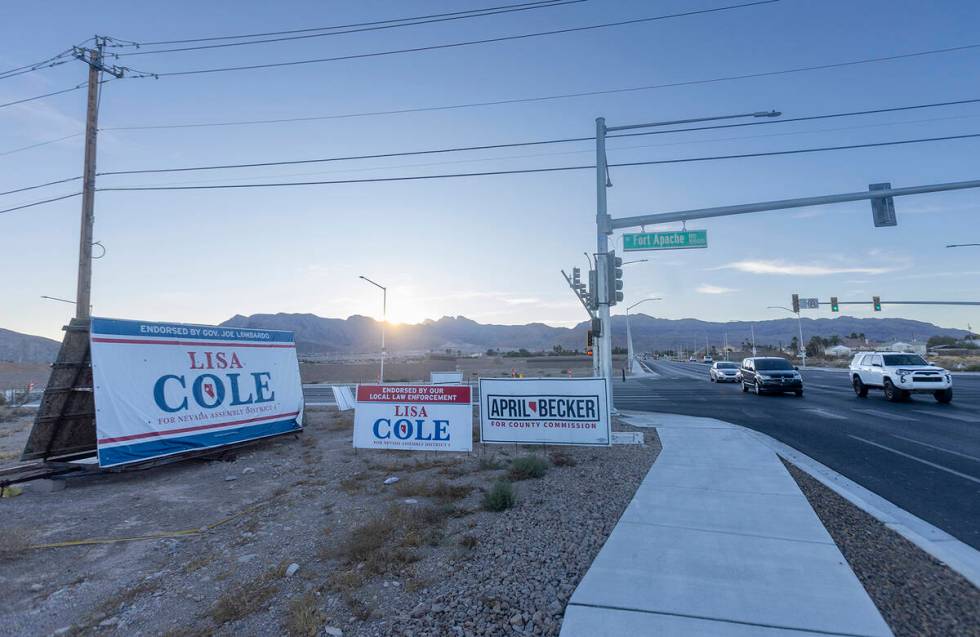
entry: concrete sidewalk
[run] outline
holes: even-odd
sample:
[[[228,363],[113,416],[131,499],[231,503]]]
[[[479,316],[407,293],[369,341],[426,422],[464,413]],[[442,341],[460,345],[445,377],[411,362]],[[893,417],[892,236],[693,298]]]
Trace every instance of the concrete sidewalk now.
[[[747,636],[819,635],[888,636],[892,633],[794,481],[773,451],[734,425],[711,419],[656,414],[623,414],[630,425],[656,427],[664,448],[569,602],[561,633],[561,637],[640,636],[648,635]]]

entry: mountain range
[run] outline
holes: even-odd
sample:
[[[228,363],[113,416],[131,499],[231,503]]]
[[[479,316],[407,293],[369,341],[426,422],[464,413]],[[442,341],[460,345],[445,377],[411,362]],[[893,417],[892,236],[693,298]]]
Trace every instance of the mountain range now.
[[[482,324],[458,315],[412,324],[389,325],[386,332],[386,347],[391,353],[460,350],[465,353],[483,352],[489,349],[506,351],[524,348],[531,351],[552,350],[556,345],[568,350],[584,349],[589,323],[585,321],[570,328],[536,323],[517,325]],[[750,340],[753,327],[758,345],[788,345],[799,332],[796,318],[759,321],[708,322],[695,319],[664,319],[636,313],[630,319],[634,345],[640,352],[676,348],[688,350],[704,348],[706,339],[711,347],[721,347],[725,341],[736,346]],[[369,317],[355,315],[345,319],[325,318],[310,314],[278,314],[235,315],[221,326],[286,330],[294,331],[299,353],[307,355],[345,355],[377,352],[380,345],[380,323]],[[805,342],[813,336],[829,337],[862,334],[870,340],[880,342],[926,340],[932,336],[964,337],[968,331],[941,327],[930,323],[898,318],[858,318],[843,316],[836,318],[802,319]],[[54,361],[60,344],[51,339],[0,329],[0,361],[33,363]],[[626,317],[614,316],[612,322],[614,346],[625,346]]]
[[[427,351],[449,349],[467,352],[482,352],[490,349],[505,350],[551,350],[556,344],[567,350],[584,349],[589,322],[585,321],[570,328],[534,323],[522,325],[502,325],[482,324],[461,316],[425,321],[417,324],[389,326],[386,332],[386,346],[389,352]],[[703,348],[706,338],[711,346],[721,347],[727,337],[728,344],[737,345],[750,340],[753,327],[757,344],[789,344],[798,334],[798,324],[795,318],[761,321],[709,322],[696,319],[664,319],[637,313],[629,318],[634,345],[640,352],[679,347],[687,350]],[[238,315],[222,324],[226,326],[292,330],[295,334],[298,350],[307,354],[342,354],[376,352],[379,348],[380,324],[371,318],[354,315],[345,320],[324,318],[309,314],[257,314],[249,317]],[[860,334],[873,341],[924,341],[935,335],[963,338],[968,331],[941,327],[930,323],[898,318],[858,318],[843,316],[836,318],[802,319],[805,342],[813,336],[827,337]],[[614,316],[612,322],[613,346],[626,346],[626,321],[624,316]]]
[[[12,331],[0,328],[0,361],[8,362],[23,363],[54,362],[60,347],[60,343],[51,339]]]

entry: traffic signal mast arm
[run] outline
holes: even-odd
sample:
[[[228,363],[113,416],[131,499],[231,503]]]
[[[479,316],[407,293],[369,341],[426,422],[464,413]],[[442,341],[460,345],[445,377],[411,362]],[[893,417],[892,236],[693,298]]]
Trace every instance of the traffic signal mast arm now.
[[[849,202],[963,189],[980,188],[980,180],[966,181],[850,193],[819,196],[699,209],[609,219],[608,224],[611,229],[620,229],[648,225],[653,225],[697,219],[720,217],[757,212]]]
[[[890,301],[879,301],[879,305],[932,305],[955,306],[980,306],[980,301]],[[875,301],[838,301],[837,305],[873,305]],[[820,302],[819,305],[831,305],[831,302]]]

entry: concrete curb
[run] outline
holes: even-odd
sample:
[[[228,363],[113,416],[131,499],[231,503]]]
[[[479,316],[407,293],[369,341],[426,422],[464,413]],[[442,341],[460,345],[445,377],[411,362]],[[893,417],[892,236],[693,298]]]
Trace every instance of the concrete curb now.
[[[980,552],[933,525],[910,513],[801,452],[769,436],[746,427],[718,419],[701,418],[705,420],[716,420],[741,429],[754,437],[791,463],[891,529],[980,588]],[[660,412],[623,412],[623,416],[644,416],[698,418]]]
[[[812,458],[765,434],[743,427],[748,432],[788,461],[824,485],[962,576],[980,589],[980,552],[938,528],[863,487]]]

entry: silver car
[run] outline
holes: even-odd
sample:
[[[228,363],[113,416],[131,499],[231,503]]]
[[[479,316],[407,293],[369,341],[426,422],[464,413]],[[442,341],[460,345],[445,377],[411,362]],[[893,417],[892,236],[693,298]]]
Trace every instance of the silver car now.
[[[733,362],[723,361],[719,361],[713,363],[709,370],[709,378],[711,382],[738,382],[739,365]]]

